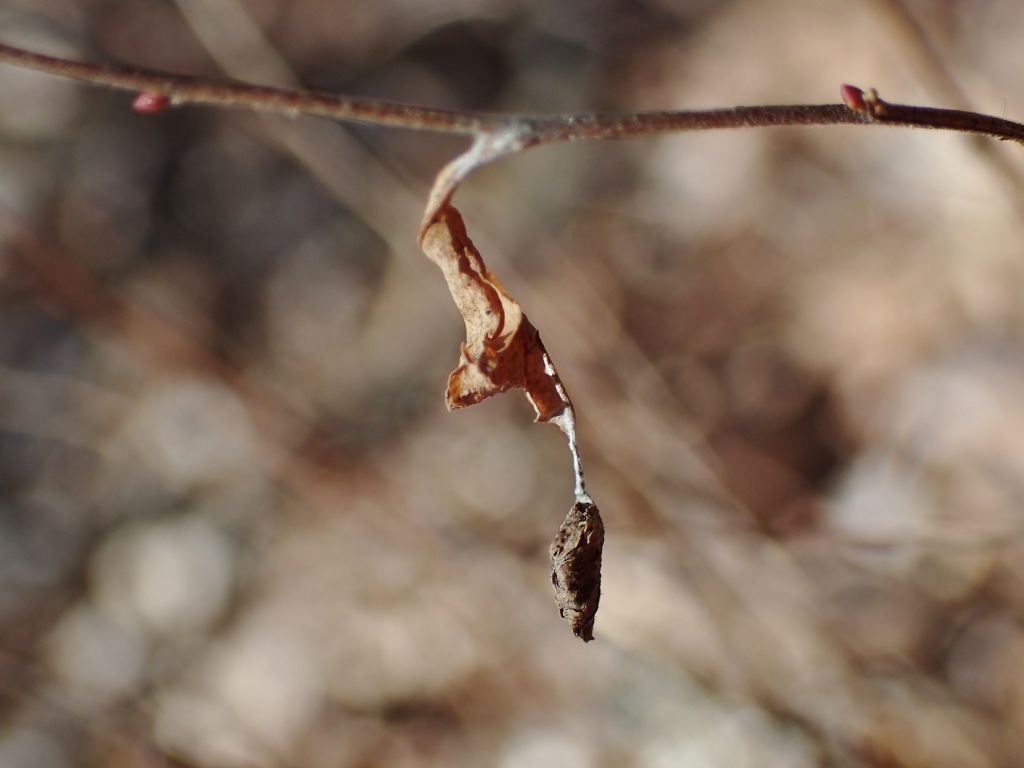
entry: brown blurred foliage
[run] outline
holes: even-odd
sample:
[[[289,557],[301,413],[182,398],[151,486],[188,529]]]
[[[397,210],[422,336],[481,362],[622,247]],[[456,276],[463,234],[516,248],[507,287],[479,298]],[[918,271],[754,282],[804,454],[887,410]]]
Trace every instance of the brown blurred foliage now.
[[[578,409],[589,484],[607,524],[604,589],[593,643],[583,646],[558,618],[548,577],[547,545],[571,501],[572,474],[562,434],[536,425],[519,395],[449,415],[442,397],[463,328],[439,273],[415,246],[429,180],[463,145],[452,138],[195,107],[135,115],[129,97],[4,67],[0,76],[0,758],[3,768],[475,766],[584,768],[690,766],[1024,766],[1024,574],[1021,532],[1024,457],[1024,277],[1019,146],[996,146],[992,157],[962,137],[923,131],[848,127],[730,132],[538,149],[481,171],[457,195],[475,243],[541,332]],[[888,100],[941,105],[943,76],[955,77],[978,110],[1021,118],[1024,6],[1014,0],[909,4],[938,61],[883,0],[650,0],[529,3],[516,0],[16,0],[0,6],[0,40],[46,52],[458,108],[528,112],[836,102],[839,83],[878,87]]]

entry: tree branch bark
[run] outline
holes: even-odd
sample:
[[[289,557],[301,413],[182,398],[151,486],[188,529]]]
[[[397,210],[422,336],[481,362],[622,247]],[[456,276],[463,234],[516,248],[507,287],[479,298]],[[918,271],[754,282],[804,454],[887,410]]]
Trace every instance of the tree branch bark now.
[[[883,101],[873,89],[868,95],[853,86],[843,86],[845,104],[744,106],[700,111],[662,111],[621,114],[500,115],[431,108],[320,92],[279,88],[183,76],[113,64],[93,64],[46,55],[0,44],[0,62],[98,85],[166,98],[173,105],[195,104],[243,108],[294,115],[305,114],[345,121],[469,136],[514,132],[521,137],[523,149],[541,144],[587,140],[635,138],[686,131],[757,127],[862,124],[927,128],[977,134],[1024,143],[1024,124],[968,111],[895,104]]]

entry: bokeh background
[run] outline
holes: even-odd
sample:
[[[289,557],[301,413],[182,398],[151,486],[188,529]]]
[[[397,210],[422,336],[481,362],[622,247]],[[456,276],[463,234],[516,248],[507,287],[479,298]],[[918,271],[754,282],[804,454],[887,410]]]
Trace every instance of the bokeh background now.
[[[483,255],[539,328],[577,406],[589,485],[609,531],[596,642],[584,646],[556,615],[546,548],[573,498],[565,440],[515,392],[449,415],[442,396],[463,329],[439,273],[416,248],[416,230],[432,175],[464,145],[455,138],[198,107],[135,115],[129,97],[0,66],[0,766],[7,768],[494,766],[501,768],[1007,767],[1024,766],[1024,148],[927,131],[858,127],[742,131],[541,148],[482,170],[456,196]],[[890,101],[957,106],[1024,119],[1024,6],[1016,0],[585,0],[9,0],[0,5],[0,40],[77,58],[486,111],[626,110],[837,101],[841,82],[876,88]]]

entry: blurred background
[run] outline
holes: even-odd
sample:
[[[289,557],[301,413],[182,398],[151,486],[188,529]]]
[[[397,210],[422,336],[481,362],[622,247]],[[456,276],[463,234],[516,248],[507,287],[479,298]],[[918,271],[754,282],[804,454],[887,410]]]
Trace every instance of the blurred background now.
[[[188,106],[147,117],[130,111],[131,96],[0,66],[0,756],[2,768],[497,766],[501,768],[1022,767],[1024,762],[1024,149],[935,132],[863,127],[739,131],[541,148],[479,171],[455,198],[483,255],[540,330],[579,412],[584,466],[608,530],[597,641],[584,646],[558,617],[548,577],[548,545],[573,499],[566,442],[516,392],[450,415],[442,397],[464,330],[440,274],[416,248],[416,232],[432,175],[465,144],[455,138]],[[0,40],[70,57],[473,110],[538,112],[837,102],[840,83],[877,88],[888,101],[957,106],[1024,120],[1024,5],[1014,0],[587,0],[10,0],[0,5]]]

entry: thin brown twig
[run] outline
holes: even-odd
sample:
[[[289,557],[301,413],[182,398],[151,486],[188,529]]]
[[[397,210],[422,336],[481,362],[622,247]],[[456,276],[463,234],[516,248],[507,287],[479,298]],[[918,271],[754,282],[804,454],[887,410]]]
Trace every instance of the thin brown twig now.
[[[522,138],[522,147],[569,141],[642,137],[674,132],[749,127],[872,124],[929,128],[979,134],[1024,143],[1024,125],[1000,118],[965,111],[892,104],[874,96],[865,110],[851,104],[750,106],[700,111],[664,111],[623,114],[591,114],[534,116],[485,114],[417,106],[317,92],[226,82],[164,73],[112,64],[92,64],[46,55],[0,44],[0,62],[113,88],[164,96],[173,104],[201,104],[248,108],[291,115],[306,114],[377,125],[464,135],[515,133]]]

